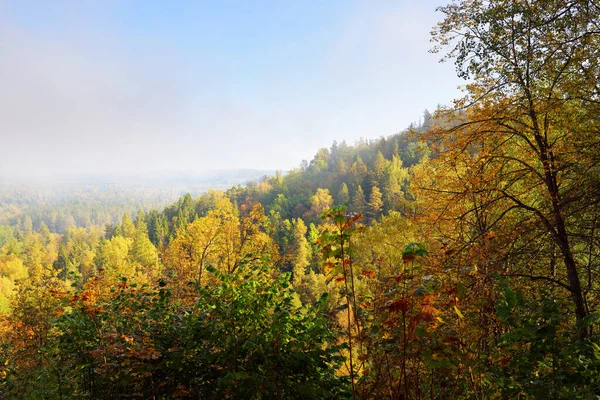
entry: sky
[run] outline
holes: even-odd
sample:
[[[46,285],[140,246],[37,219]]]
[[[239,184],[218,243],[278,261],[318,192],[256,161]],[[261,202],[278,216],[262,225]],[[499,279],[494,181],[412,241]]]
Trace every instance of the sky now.
[[[176,1],[148,0],[0,0],[0,176],[44,177],[53,175],[146,173],[153,171],[200,171],[244,168],[285,171],[299,166],[303,159],[310,160],[320,147],[330,147],[333,141],[355,143],[359,138],[372,139],[397,133],[422,116],[423,111],[461,96],[453,64],[438,62],[440,55],[430,54],[430,30],[441,17],[435,10],[440,1],[329,0],[325,1],[252,0]]]

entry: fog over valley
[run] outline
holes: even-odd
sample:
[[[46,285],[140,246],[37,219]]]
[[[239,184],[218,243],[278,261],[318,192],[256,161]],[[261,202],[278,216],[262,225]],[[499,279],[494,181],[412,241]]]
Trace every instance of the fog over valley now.
[[[438,103],[445,104],[458,96],[458,81],[451,64],[437,64],[437,56],[428,54],[430,29],[437,19],[434,2],[404,3],[370,2],[332,3],[306,2],[285,8],[272,1],[255,6],[243,2],[230,9],[227,5],[187,2],[175,3],[164,9],[159,2],[107,2],[53,1],[0,1],[0,175],[25,178],[91,174],[96,175],[145,173],[155,171],[189,171],[193,173],[235,169],[288,170],[299,166],[303,159],[310,160],[317,149],[344,140],[351,144],[360,138],[375,138],[397,133],[419,119],[424,109],[434,110]]]

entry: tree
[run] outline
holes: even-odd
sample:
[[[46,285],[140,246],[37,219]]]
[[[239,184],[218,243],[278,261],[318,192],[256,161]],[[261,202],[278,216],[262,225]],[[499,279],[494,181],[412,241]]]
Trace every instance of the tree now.
[[[391,160],[384,176],[383,196],[384,204],[384,211],[387,211],[397,209],[399,204],[404,198],[404,194],[402,187],[408,183],[409,177],[408,169],[402,167],[402,161],[398,156],[394,155]]]
[[[338,193],[338,202],[341,204],[345,204],[349,202],[350,200],[349,191],[347,186],[345,182],[343,182]]]
[[[156,210],[152,210],[148,215],[147,222],[148,235],[150,240],[155,246],[160,248],[166,244],[166,240],[168,236],[168,222],[164,214],[160,213]]]
[[[28,273],[27,268],[23,265],[23,261],[14,254],[8,255],[0,255],[0,314],[9,314],[11,300],[14,294],[15,286],[18,281],[25,281],[28,277]]]
[[[77,272],[69,259],[68,253],[64,242],[60,247],[58,254],[58,256],[53,265],[53,267],[57,272],[57,277],[61,279],[66,280],[73,274]]]
[[[128,255],[131,247],[131,239],[127,239],[121,236],[115,236],[109,240],[105,239],[101,240],[99,244],[96,256],[94,261],[100,275],[104,276],[106,281],[105,285],[108,286],[117,283],[120,276],[131,277],[135,276],[137,271],[134,264],[130,263]]]
[[[310,264],[311,256],[311,249],[306,238],[307,228],[302,219],[297,218],[294,222],[293,230],[294,236],[294,249],[293,272],[293,284],[297,291],[299,291],[303,283],[303,279],[307,273],[307,268]],[[302,288],[305,290],[309,290],[311,288]]]
[[[174,273],[177,285],[183,287],[191,281],[201,285],[206,283],[204,271],[209,265],[224,273],[231,274],[240,266],[240,262],[245,258],[247,254],[252,254],[251,260],[255,260],[263,257],[268,254],[275,256],[276,250],[272,239],[263,231],[268,220],[264,215],[263,207],[258,203],[253,205],[241,221],[234,214],[233,205],[228,198],[223,197],[217,200],[214,209],[208,212],[206,216],[195,220],[184,229],[179,231],[175,239],[171,242],[166,250],[166,263],[170,270]]]
[[[369,215],[372,220],[375,220],[380,214],[383,207],[382,193],[377,186],[373,186],[371,190],[371,194],[370,194],[368,206],[369,206]]]
[[[181,231],[169,245],[166,250],[166,256],[167,266],[175,273],[178,283],[184,284],[189,281],[193,281],[200,285],[204,284],[203,277],[203,273],[207,265],[213,265],[217,266],[217,260],[215,256],[220,239],[220,223],[209,214],[208,216],[200,218],[190,224],[185,231]]]
[[[130,250],[130,254],[134,262],[141,266],[140,270],[146,273],[150,273],[152,269],[157,267],[158,261],[158,257],[156,249],[148,236],[148,230],[143,218],[138,215],[132,246]]]
[[[364,192],[363,191],[362,186],[359,185],[352,199],[351,208],[352,211],[358,213],[364,214],[367,205]]]
[[[7,244],[14,238],[13,228],[9,226],[5,225],[0,225],[0,248],[4,247]]]
[[[135,226],[129,214],[125,213],[122,218],[121,225],[121,229],[123,237],[128,238],[133,238],[135,234]]]
[[[311,206],[311,214],[316,217],[320,216],[323,211],[328,210],[333,204],[333,199],[330,194],[328,189],[318,188],[314,196],[312,196],[310,200]]]
[[[22,220],[21,229],[24,235],[27,235],[33,232],[33,223],[31,218],[30,215],[25,215]]]
[[[178,205],[177,214],[174,220],[174,231],[171,233],[175,234],[179,230],[183,229],[197,217],[195,210],[195,206],[194,201],[190,194],[186,193],[179,201]]]
[[[350,178],[349,182],[350,182],[352,188],[356,188],[359,186],[363,185],[364,181],[368,174],[368,169],[363,161],[359,155],[356,160],[352,165],[350,172]]]
[[[295,294],[289,283],[289,273],[273,278],[272,270],[265,263],[251,264],[244,261],[239,269],[230,275],[211,269],[211,286],[189,285],[194,302],[185,305],[173,300],[171,288],[165,280],[153,288],[146,285],[139,286],[134,280],[121,280],[104,295],[98,295],[95,285],[90,284],[70,295],[48,284],[41,290],[21,289],[18,294],[19,306],[7,329],[0,324],[0,340],[8,336],[16,341],[13,347],[0,346],[2,395],[11,398],[113,398],[135,396],[145,398],[191,398],[214,399],[228,398],[311,399],[340,399],[349,397],[348,378],[340,373],[344,347],[335,331],[331,329],[323,298],[315,305],[299,307],[295,304]]]
[[[600,125],[596,117],[600,112],[600,88],[597,80],[600,75],[600,33],[598,19],[600,4],[590,0],[568,2],[540,1],[505,2],[494,0],[486,2],[462,1],[440,8],[446,18],[438,25],[433,38],[438,44],[436,51],[449,48],[446,58],[454,58],[459,76],[471,79],[466,97],[457,103],[457,111],[463,112],[467,119],[453,128],[435,130],[431,139],[436,145],[435,169],[447,178],[466,182],[459,190],[444,193],[455,201],[459,197],[470,203],[462,217],[477,215],[480,237],[498,225],[513,228],[513,249],[541,240],[551,241],[558,251],[564,270],[555,276],[550,253],[545,257],[547,265],[534,271],[524,271],[518,267],[509,268],[509,274],[544,281],[570,293],[577,320],[578,338],[585,338],[590,332],[581,325],[593,307],[589,303],[588,291],[597,281],[596,266],[580,255],[583,248],[598,250],[593,233],[598,226],[600,193],[598,169],[600,162],[597,139]],[[582,285],[582,276],[586,276],[586,286]]]
[[[388,166],[389,162],[384,157],[380,150],[378,151],[374,162],[373,163],[373,167],[370,172],[371,178],[371,184],[374,186],[381,186],[383,183],[384,174]]]

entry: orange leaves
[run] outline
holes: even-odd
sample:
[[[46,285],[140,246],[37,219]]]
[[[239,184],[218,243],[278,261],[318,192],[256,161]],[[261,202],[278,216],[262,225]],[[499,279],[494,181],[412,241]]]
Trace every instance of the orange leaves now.
[[[176,390],[173,394],[173,397],[177,398],[188,397],[195,392],[194,391],[194,390],[185,386],[186,385],[179,385]]]
[[[425,294],[421,303],[421,309],[419,315],[421,321],[428,323],[432,327],[437,327],[438,323],[438,319],[437,316],[442,312],[434,307],[435,295],[433,294]]]
[[[422,323],[426,324],[430,328],[436,328],[439,324],[439,320],[438,316],[442,312],[433,306],[436,296],[433,294],[425,294],[420,302],[414,301],[414,297],[410,296],[406,296],[402,298],[392,300],[388,300],[382,308],[389,312],[391,319],[388,319],[388,325],[393,326],[398,322],[391,316],[396,313],[401,313],[403,318],[408,322],[408,335],[413,336],[417,327]]]
[[[370,270],[363,270],[361,273],[361,275],[372,279],[373,278],[377,275],[376,274],[374,271]]]
[[[75,295],[71,298],[71,305],[78,305],[91,314],[94,315],[103,310],[95,310],[95,304],[97,299],[97,295],[92,289],[87,289]]]
[[[124,341],[124,342],[128,344],[132,344],[134,340],[133,337],[122,334],[121,337]]]

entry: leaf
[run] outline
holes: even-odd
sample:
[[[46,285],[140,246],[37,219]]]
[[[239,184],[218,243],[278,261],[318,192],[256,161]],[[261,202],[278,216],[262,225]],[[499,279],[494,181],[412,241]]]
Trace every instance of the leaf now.
[[[388,309],[391,312],[401,312],[405,313],[408,309],[409,305],[407,301],[400,299],[395,300],[386,302],[384,308]]]
[[[359,305],[360,307],[364,309],[369,308],[370,308],[372,304],[369,302],[361,302]]]
[[[365,270],[363,271],[362,271],[361,275],[364,276],[371,278],[374,278],[376,274],[374,271],[370,270]]]
[[[409,243],[406,247],[402,254],[403,259],[405,263],[407,263],[415,258],[427,255],[428,253],[424,246],[419,243]]]
[[[463,319],[464,317],[462,313],[458,308],[456,305],[452,307],[454,308],[454,310],[458,316],[459,318]]]

